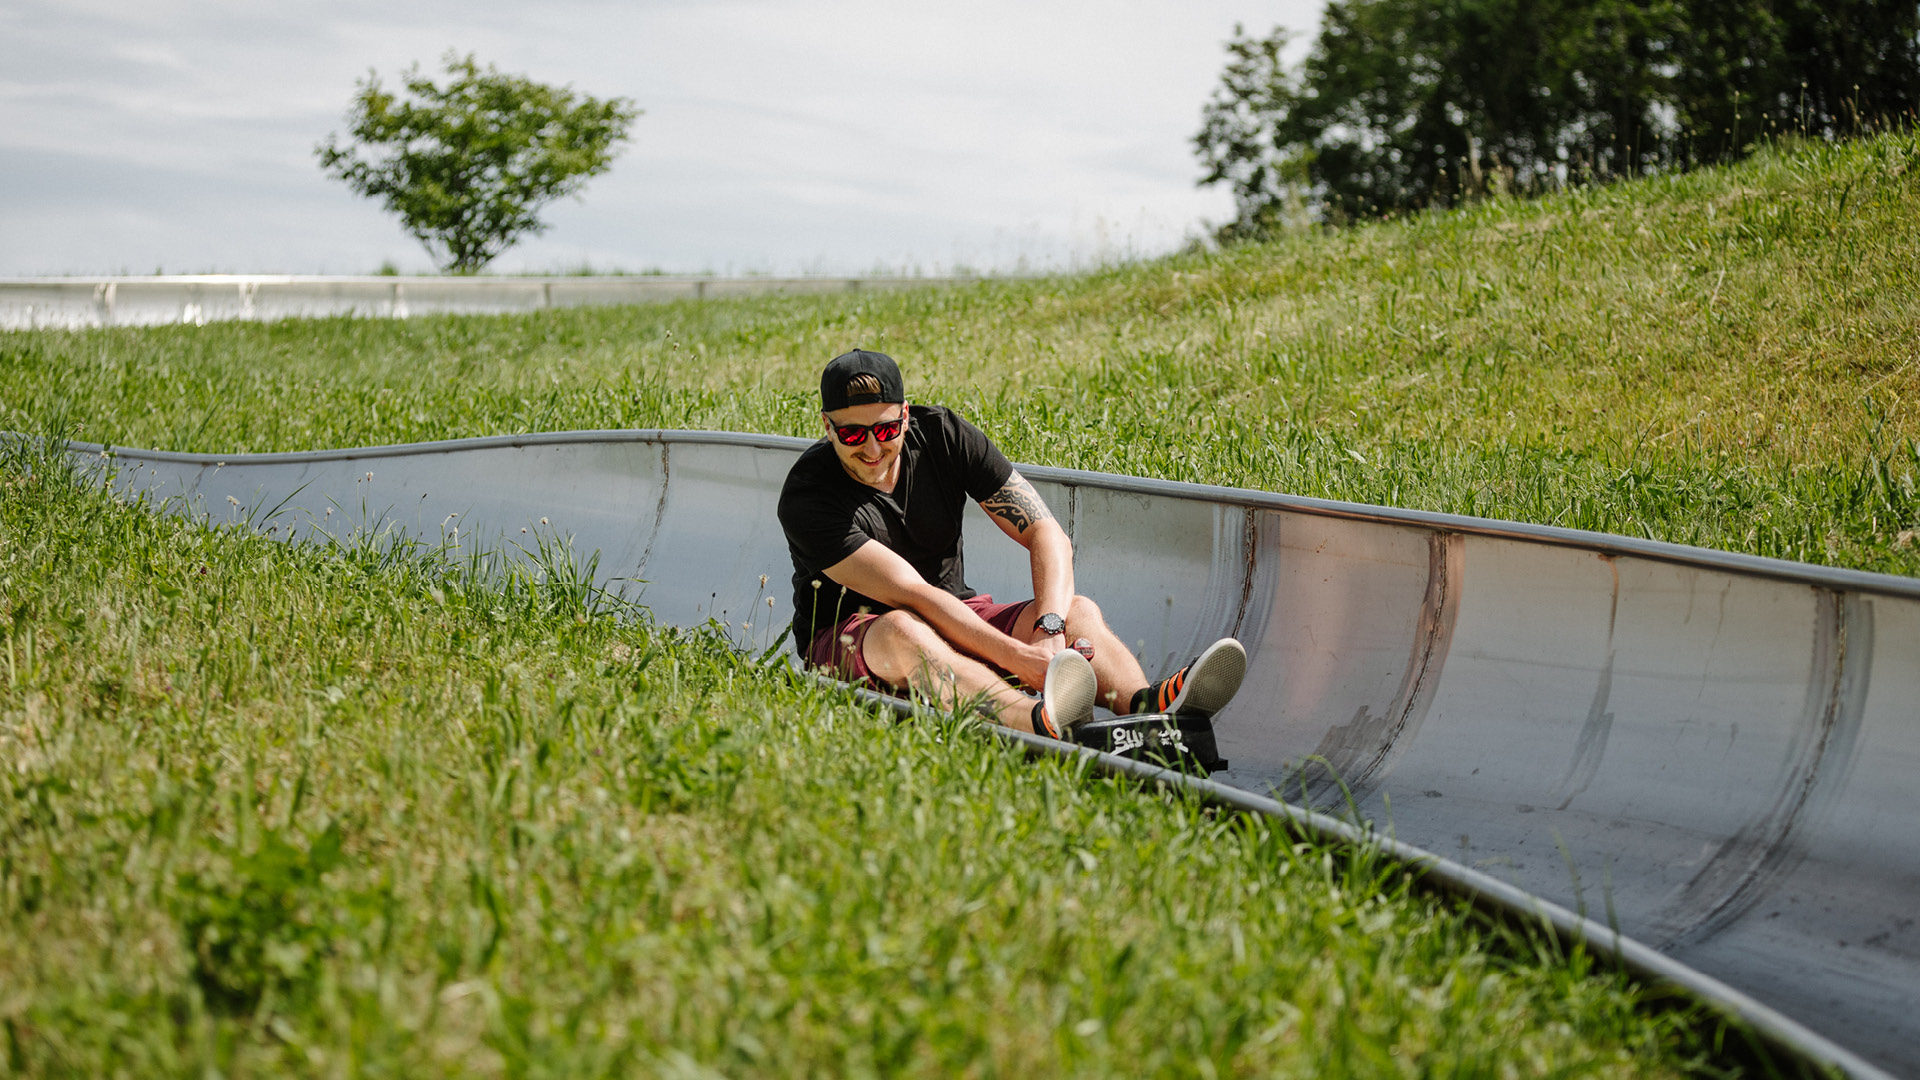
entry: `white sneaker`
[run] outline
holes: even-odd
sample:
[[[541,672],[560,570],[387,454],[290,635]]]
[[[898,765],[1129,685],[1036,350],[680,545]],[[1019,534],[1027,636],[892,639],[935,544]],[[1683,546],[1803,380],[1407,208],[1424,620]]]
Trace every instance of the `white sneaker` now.
[[[1247,658],[1243,645],[1231,638],[1223,638],[1211,645],[1192,663],[1150,687],[1146,712],[1209,717],[1223,709],[1233,698],[1243,682],[1247,666]]]
[[[1064,740],[1070,738],[1075,726],[1092,719],[1097,692],[1097,677],[1090,662],[1076,650],[1066,650],[1055,654],[1049,663],[1040,706],[1035,712],[1037,733]]]

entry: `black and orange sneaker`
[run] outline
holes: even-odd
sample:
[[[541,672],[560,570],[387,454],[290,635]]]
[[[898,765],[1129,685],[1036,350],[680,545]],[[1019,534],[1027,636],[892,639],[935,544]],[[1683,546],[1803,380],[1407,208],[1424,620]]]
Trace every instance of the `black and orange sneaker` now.
[[[1246,673],[1247,659],[1244,647],[1233,638],[1223,638],[1208,647],[1195,661],[1136,694],[1131,713],[1162,713],[1186,716],[1210,717],[1226,707],[1239,689]]]
[[[1033,708],[1032,720],[1035,733],[1062,740],[1068,739],[1076,727],[1092,719],[1097,690],[1097,678],[1090,662],[1076,650],[1065,650],[1055,654],[1049,663],[1042,698]]]

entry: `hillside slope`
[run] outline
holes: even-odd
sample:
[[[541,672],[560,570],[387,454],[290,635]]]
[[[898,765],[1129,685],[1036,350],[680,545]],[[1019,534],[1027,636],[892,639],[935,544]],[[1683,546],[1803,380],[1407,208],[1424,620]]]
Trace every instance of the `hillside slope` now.
[[[969,409],[1022,460],[1593,528],[1861,568],[1920,574],[1915,481],[1920,405],[1920,140],[1906,133],[1853,144],[1776,146],[1735,167],[1519,201],[1060,278],[901,293],[385,322],[345,321],[0,335],[0,423],[31,430],[67,415],[93,439],[186,450],[285,450],[562,428],[696,427],[813,433],[812,388],[823,359],[856,343],[889,350],[906,362],[912,395]]]

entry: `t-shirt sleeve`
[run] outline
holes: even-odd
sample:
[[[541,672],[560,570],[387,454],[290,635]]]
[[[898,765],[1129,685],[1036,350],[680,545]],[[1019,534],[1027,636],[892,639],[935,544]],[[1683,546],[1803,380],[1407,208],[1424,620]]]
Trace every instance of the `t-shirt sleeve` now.
[[[848,558],[871,538],[856,522],[852,514],[834,504],[833,500],[802,492],[787,491],[783,493],[778,505],[778,516],[797,563],[811,572],[819,572]]]
[[[961,482],[970,497],[976,502],[983,501],[1000,491],[1014,471],[1013,465],[982,431],[960,416],[949,412],[948,417],[957,458],[962,464]]]

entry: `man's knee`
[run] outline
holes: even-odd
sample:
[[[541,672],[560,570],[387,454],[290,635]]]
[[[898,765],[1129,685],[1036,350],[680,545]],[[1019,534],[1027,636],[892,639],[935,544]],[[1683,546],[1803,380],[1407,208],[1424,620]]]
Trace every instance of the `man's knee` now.
[[[1070,624],[1091,628],[1095,626],[1104,626],[1104,617],[1098,605],[1088,597],[1076,594],[1070,602],[1067,620]]]
[[[868,630],[863,649],[865,662],[870,671],[896,685],[904,684],[912,673],[924,664],[948,662],[954,654],[952,647],[925,621],[911,612],[896,610],[876,618]]]
[[[869,638],[878,633],[885,640],[912,644],[918,646],[940,641],[937,634],[925,620],[910,611],[894,610],[875,618],[869,630]]]

